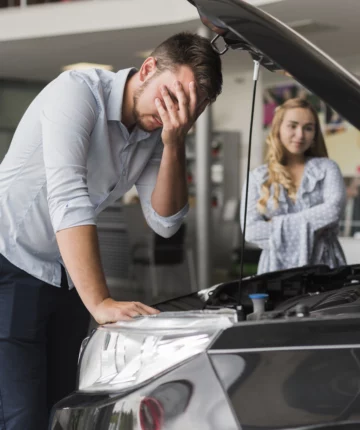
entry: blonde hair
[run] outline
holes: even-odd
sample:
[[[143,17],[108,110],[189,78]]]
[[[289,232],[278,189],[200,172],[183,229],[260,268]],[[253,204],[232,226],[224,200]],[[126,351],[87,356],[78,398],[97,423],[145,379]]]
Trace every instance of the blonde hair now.
[[[323,135],[321,130],[319,118],[315,109],[307,100],[298,98],[288,100],[280,106],[276,108],[270,132],[266,140],[267,148],[266,160],[268,165],[268,178],[261,187],[261,195],[256,207],[260,213],[265,214],[267,203],[270,197],[270,189],[273,184],[274,192],[273,198],[275,209],[279,204],[280,184],[287,191],[290,198],[295,202],[296,194],[296,187],[292,180],[291,176],[285,164],[285,154],[284,147],[280,139],[280,128],[284,118],[286,111],[296,108],[308,109],[313,115],[315,122],[315,133],[314,142],[304,155],[308,157],[328,157],[328,155]]]

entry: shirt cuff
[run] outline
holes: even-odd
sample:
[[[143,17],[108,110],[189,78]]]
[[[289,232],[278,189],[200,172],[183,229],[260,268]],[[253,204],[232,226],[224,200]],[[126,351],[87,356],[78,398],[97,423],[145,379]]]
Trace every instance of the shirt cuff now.
[[[167,228],[173,227],[175,225],[186,216],[189,210],[189,205],[187,202],[186,205],[178,212],[168,217],[164,217],[159,215],[151,205],[150,213],[152,218],[164,227]]]
[[[74,227],[85,225],[96,225],[96,221],[94,208],[88,202],[88,198],[83,198],[81,199],[76,199],[76,203],[73,201],[69,201],[66,205],[61,208],[57,208],[52,214],[52,223],[55,234],[56,233],[61,230],[69,228]]]

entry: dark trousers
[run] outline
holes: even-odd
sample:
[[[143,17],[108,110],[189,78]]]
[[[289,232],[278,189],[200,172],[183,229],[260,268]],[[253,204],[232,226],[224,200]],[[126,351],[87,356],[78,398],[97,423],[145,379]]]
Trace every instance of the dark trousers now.
[[[48,428],[49,413],[54,403],[74,391],[76,383],[77,362],[80,345],[87,332],[89,324],[89,314],[80,299],[75,289],[69,291],[64,270],[61,288],[55,287],[37,279],[16,267],[0,254],[0,430],[44,430]]]

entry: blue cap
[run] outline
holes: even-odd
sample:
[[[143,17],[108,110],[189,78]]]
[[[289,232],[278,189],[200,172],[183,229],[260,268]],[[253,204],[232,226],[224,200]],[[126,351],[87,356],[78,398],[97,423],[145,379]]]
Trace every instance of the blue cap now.
[[[251,299],[266,299],[270,296],[266,293],[258,293],[256,294],[250,294],[249,297]]]

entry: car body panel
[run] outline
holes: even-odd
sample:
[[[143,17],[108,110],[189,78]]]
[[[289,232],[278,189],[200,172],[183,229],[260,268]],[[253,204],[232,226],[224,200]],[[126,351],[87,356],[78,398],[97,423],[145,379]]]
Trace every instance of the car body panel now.
[[[51,430],[69,429],[84,430],[97,430],[101,429],[112,430],[182,430],[186,429],[207,430],[218,430],[222,428],[229,430],[237,430],[239,426],[226,395],[206,353],[202,353],[167,374],[155,379],[144,387],[132,392],[130,391],[119,396],[114,395],[112,399],[107,396],[102,397],[98,395],[91,400],[92,395],[84,396],[79,396],[76,403],[76,394],[60,402],[53,411]],[[149,399],[154,399],[154,403],[159,405],[158,411],[153,411],[154,415],[158,414],[161,426],[157,427],[155,423],[155,417],[151,418],[150,404]],[[141,415],[149,418],[143,421]]]
[[[237,375],[239,368],[236,358],[245,363],[243,373],[236,378],[227,390],[230,401],[243,430],[264,430],[296,428],[331,423],[338,421],[360,421],[360,398],[359,394],[360,374],[359,360],[360,356],[360,348],[344,348],[326,350],[319,348],[308,350],[297,349],[291,350],[273,348],[272,350],[260,350],[256,352],[243,352],[222,355],[216,354],[210,356],[216,370],[225,357],[234,359],[232,368],[228,368],[228,372]]]
[[[312,348],[287,346],[287,336],[279,346],[236,349],[236,337],[241,338],[247,330],[245,337],[256,336],[258,340],[272,335],[266,333],[265,323],[241,323],[223,331],[224,336],[231,334],[232,344],[224,349],[217,349],[217,341],[208,352],[197,356],[137,390],[128,390],[118,395],[80,395],[76,393],[60,402],[53,411],[51,430],[71,429],[82,430],[97,430],[101,429],[116,430],[180,430],[191,428],[198,430],[264,430],[309,428],[313,426],[343,422],[346,429],[349,422],[360,422],[359,388],[360,384],[360,344],[352,320],[349,331],[354,339],[344,338],[350,345],[331,345],[327,348],[314,344]],[[161,426],[156,427],[154,416],[149,411],[149,398],[159,405],[157,412]],[[283,321],[270,322],[280,339],[282,334]],[[307,325],[307,337],[311,338],[313,326],[305,321],[297,326]],[[338,335],[346,334],[348,326],[344,321]],[[263,327],[262,337],[255,329],[259,326]],[[325,330],[324,337],[329,339],[329,332]],[[331,328],[336,332],[336,325]],[[294,337],[298,336],[295,329]]]
[[[186,428],[201,430],[273,430],[277,429],[298,430],[358,430],[360,426],[360,314],[359,310],[360,288],[356,280],[359,276],[359,265],[332,270],[325,266],[317,266],[287,270],[254,276],[245,280],[243,293],[266,291],[274,303],[280,302],[275,311],[264,312],[263,319],[256,321],[241,321],[221,331],[206,352],[170,369],[164,375],[156,377],[138,389],[127,389],[111,395],[75,393],[54,406],[51,430],[113,430],[117,429],[142,430],[178,430]],[[199,308],[208,300],[226,307],[226,297],[233,297],[239,282],[231,282],[159,304],[160,309],[172,311]],[[152,406],[162,418],[161,427],[153,426],[154,422],[141,425],[140,415],[148,416]],[[300,304],[308,307],[308,316],[293,311]],[[154,407],[162,404],[162,413]],[[337,310],[332,317],[328,309]]]
[[[288,317],[272,320],[262,320],[254,322],[248,321],[244,324],[239,323],[223,331],[211,346],[209,351],[220,351],[224,350],[231,351],[237,351],[242,350],[246,351],[271,349],[272,348],[294,349],[333,348],[339,348],[345,345],[352,345],[355,347],[360,347],[360,314],[350,316],[321,317],[323,316],[310,317]]]

